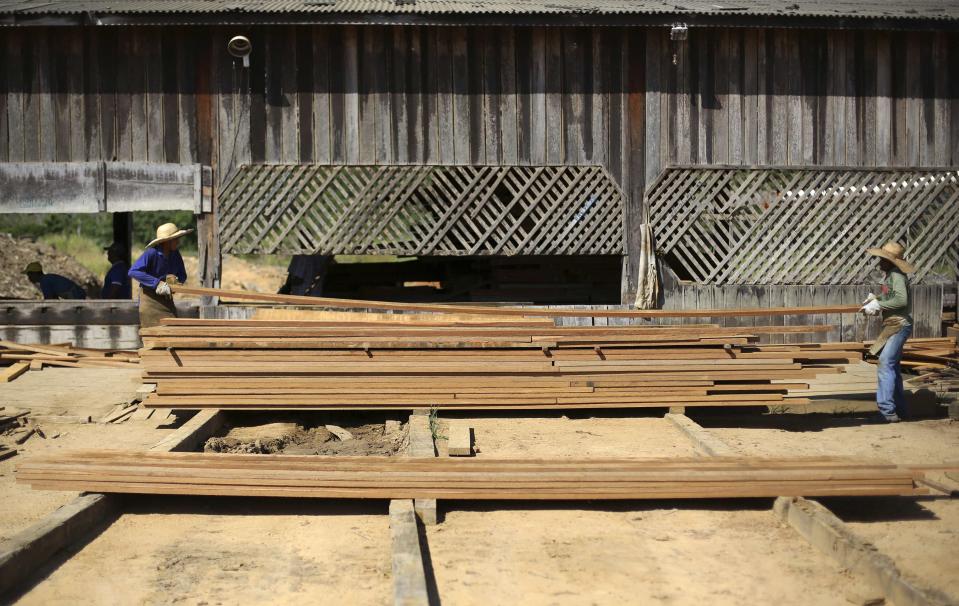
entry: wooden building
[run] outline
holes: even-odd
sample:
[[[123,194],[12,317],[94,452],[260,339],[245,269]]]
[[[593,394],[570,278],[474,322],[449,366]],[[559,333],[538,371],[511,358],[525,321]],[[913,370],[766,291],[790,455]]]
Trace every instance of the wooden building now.
[[[68,166],[40,175],[26,163],[78,163],[101,174],[168,163],[202,168],[176,183],[211,194],[210,201],[183,199],[198,210],[204,284],[219,282],[219,252],[357,254],[384,253],[431,257],[570,259],[589,256],[614,267],[617,297],[629,304],[637,287],[641,224],[650,222],[666,272],[666,305],[698,305],[694,289],[719,306],[741,295],[747,304],[835,299],[841,287],[869,281],[863,248],[891,238],[906,241],[926,270],[920,281],[935,283],[959,260],[959,1],[766,0],[722,6],[701,0],[674,5],[656,1],[463,2],[364,0],[0,0],[0,186],[17,193],[17,210],[36,208],[47,187],[29,201],[31,184],[61,178]],[[247,65],[227,49],[235,35],[251,41]],[[109,187],[92,178],[88,197]],[[0,212],[12,209],[10,196],[0,196]]]

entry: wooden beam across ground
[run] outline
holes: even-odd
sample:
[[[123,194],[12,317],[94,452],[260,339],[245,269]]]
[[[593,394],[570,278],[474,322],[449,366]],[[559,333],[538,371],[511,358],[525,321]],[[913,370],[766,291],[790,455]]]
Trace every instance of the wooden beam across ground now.
[[[251,455],[180,452],[78,451],[31,458],[18,466],[17,481],[42,489],[205,496],[257,496],[333,498],[497,500],[603,500],[737,498],[788,496],[880,496],[928,494],[915,483],[928,470],[959,470],[959,462],[952,466],[906,466],[849,457],[764,458],[748,457],[720,457],[685,459],[516,459]]]

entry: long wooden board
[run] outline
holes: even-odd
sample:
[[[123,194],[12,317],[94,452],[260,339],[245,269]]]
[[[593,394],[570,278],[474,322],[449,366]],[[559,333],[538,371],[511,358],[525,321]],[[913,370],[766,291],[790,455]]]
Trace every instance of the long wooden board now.
[[[495,316],[562,317],[612,317],[635,318],[685,317],[730,317],[753,316],[804,315],[840,313],[857,313],[861,306],[856,305],[807,307],[776,307],[752,309],[646,310],[605,310],[587,309],[549,310],[529,308],[409,303],[270,294],[245,291],[191,287],[176,284],[172,288],[175,293],[203,296],[212,296],[230,299],[252,300],[293,305],[304,305],[348,309],[371,309],[397,311],[413,311],[433,313],[450,313]]]
[[[188,453],[165,453],[99,450],[32,458],[18,466],[17,481],[44,489],[126,493],[222,496],[263,496],[329,498],[381,498],[504,499],[527,500],[578,499],[736,498],[740,497],[905,495],[923,494],[914,482],[923,475],[920,469],[849,458],[769,459],[748,458],[670,459],[474,459],[379,457],[338,457]]]

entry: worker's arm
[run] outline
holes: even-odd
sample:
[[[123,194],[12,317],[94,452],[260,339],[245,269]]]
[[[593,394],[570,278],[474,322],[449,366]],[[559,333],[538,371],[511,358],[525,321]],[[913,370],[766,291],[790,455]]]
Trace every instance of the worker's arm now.
[[[155,263],[156,252],[154,248],[149,248],[136,260],[128,273],[129,277],[136,280],[142,285],[151,289],[155,289],[160,280],[155,274],[156,270]]]
[[[889,286],[889,290],[877,299],[882,310],[891,310],[905,308],[908,303],[908,292],[906,284],[906,278],[903,274],[894,271],[890,273],[888,282]]]

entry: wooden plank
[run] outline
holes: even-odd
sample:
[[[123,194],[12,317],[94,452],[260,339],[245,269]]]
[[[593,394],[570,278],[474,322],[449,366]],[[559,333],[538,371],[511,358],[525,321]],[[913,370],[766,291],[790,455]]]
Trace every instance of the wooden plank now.
[[[310,29],[310,38],[312,46],[311,62],[312,68],[312,85],[311,92],[313,124],[313,157],[315,162],[326,164],[332,161],[331,145],[330,91],[329,60],[330,54],[328,28],[319,26]],[[384,92],[387,88],[384,80],[380,80],[378,89],[379,93],[377,107],[382,113],[384,97],[388,106],[388,94]],[[377,117],[377,128],[388,128],[389,124],[388,116],[385,121],[381,112]],[[385,76],[387,61],[381,61],[377,64],[382,67],[377,70],[377,76]],[[383,153],[382,145],[378,145],[378,152]],[[378,142],[382,142],[381,135],[378,131]]]
[[[448,452],[449,456],[473,456],[473,429],[466,423],[462,421],[450,421],[448,425]]]
[[[30,363],[16,363],[0,371],[0,381],[5,383],[13,381],[28,370],[30,369]]]
[[[470,58],[469,31],[465,28],[453,28],[451,32],[452,98],[453,96],[453,138],[454,158],[455,164],[470,164],[471,160],[471,107],[469,95],[471,89],[470,84]]]
[[[24,100],[27,95],[26,91],[24,70],[25,62],[24,51],[30,52],[29,47],[24,49],[23,36],[26,32],[14,30],[5,33],[5,42],[2,48],[7,57],[4,72],[6,86],[5,91],[6,97],[4,109],[6,115],[5,120],[7,131],[7,137],[5,145],[7,152],[4,157],[5,161],[16,162],[25,161],[25,129],[27,118],[25,111]]]
[[[392,549],[393,601],[398,606],[413,606],[430,604],[427,588],[423,557],[420,549],[419,538],[413,500],[405,499],[390,501],[389,511]]]
[[[491,315],[543,317],[721,317],[750,315],[755,316],[794,314],[803,315],[811,313],[854,313],[859,306],[831,306],[812,309],[806,308],[775,308],[738,310],[705,309],[676,311],[659,310],[544,310],[533,308],[491,307],[457,305],[402,303],[285,295],[278,295],[230,290],[191,287],[176,285],[173,290],[182,294],[209,296],[299,305],[324,306],[335,308],[361,308],[411,311],[463,313],[482,315]]]

